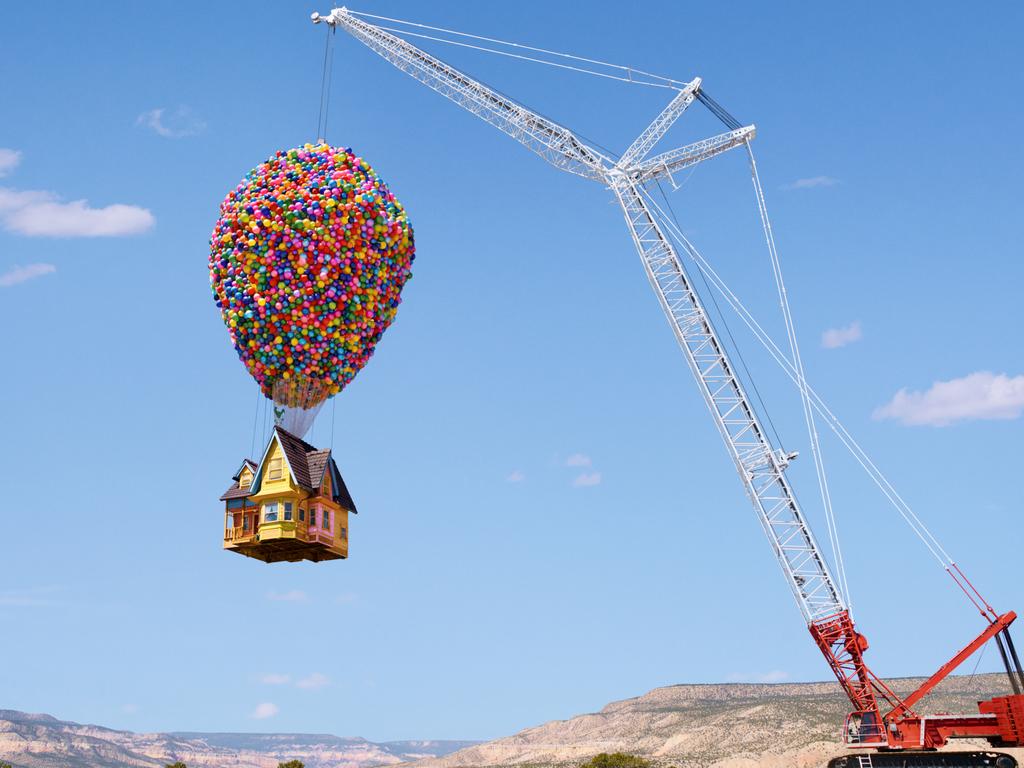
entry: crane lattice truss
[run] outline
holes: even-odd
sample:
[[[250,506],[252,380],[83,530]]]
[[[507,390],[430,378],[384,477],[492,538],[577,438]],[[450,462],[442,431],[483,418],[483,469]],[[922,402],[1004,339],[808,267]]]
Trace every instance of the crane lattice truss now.
[[[717,426],[809,628],[854,707],[855,739],[859,745],[895,748],[942,746],[950,736],[991,736],[995,733],[1006,742],[1024,742],[1024,697],[1013,674],[1009,675],[1016,695],[983,702],[983,714],[926,720],[909,708],[983,643],[1002,634],[1010,644],[1007,628],[1016,616],[1011,612],[998,616],[985,604],[986,630],[908,698],[900,700],[863,662],[867,641],[856,631],[847,605],[784,473],[793,455],[783,453],[768,437],[690,279],[681,257],[655,217],[646,186],[740,146],[749,149],[756,127],[739,125],[702,92],[699,77],[679,88],[671,101],[616,162],[584,141],[572,131],[479,82],[397,36],[361,19],[343,6],[324,16],[313,14],[313,21],[347,32],[402,71],[509,135],[557,168],[606,185],[619,202],[646,273]],[[651,151],[696,98],[701,100],[733,130],[650,157]],[[1021,733],[994,725],[997,712],[1004,719],[1014,714],[1021,720]],[[884,701],[892,707],[884,715],[879,704]],[[1017,673],[1024,686],[1024,674],[1017,663]]]
[[[339,8],[320,20],[349,33],[399,69],[506,133],[559,169],[610,186],[619,202],[646,272],[719,429],[806,619],[811,623],[843,612],[847,608],[784,474],[789,459],[770,442],[694,288],[675,247],[662,230],[643,195],[644,185],[677,173],[750,141],[756,134],[753,124],[651,157],[649,153],[695,99],[702,81],[698,78],[683,87],[616,162],[583,141],[569,129],[534,112],[405,41]]]

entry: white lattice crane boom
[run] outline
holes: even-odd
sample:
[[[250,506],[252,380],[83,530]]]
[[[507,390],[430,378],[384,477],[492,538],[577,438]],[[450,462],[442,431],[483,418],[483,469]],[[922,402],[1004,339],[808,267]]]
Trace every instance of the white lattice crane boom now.
[[[749,151],[755,126],[742,126],[701,90],[701,78],[677,85],[672,100],[617,161],[589,145],[569,129],[538,114],[382,28],[363,20],[342,6],[325,16],[313,14],[313,22],[344,30],[398,68],[523,144],[555,167],[609,186],[618,201],[647,275],[732,458],[737,471],[812,634],[854,706],[851,730],[859,745],[896,750],[941,747],[949,737],[982,736],[999,743],[1024,743],[1024,697],[1007,662],[1014,695],[981,702],[982,715],[947,716],[942,722],[918,716],[909,708],[983,643],[1003,636],[1016,660],[1007,628],[1016,617],[1012,612],[998,616],[985,602],[983,612],[989,624],[981,635],[909,697],[902,701],[863,662],[867,641],[855,630],[845,597],[811,531],[784,472],[794,454],[786,454],[770,441],[671,239],[667,237],[645,185],[665,178],[671,182],[675,173],[742,145]],[[697,98],[732,130],[649,158],[651,150]],[[771,255],[777,257],[751,152],[752,174]],[[811,404],[793,338],[796,379],[808,410]],[[974,589],[953,563],[951,573],[965,591]],[[776,272],[784,312],[788,312],[780,273]],[[1020,721],[1020,733],[1005,725],[1015,714]],[[1018,661],[1016,674],[1024,686],[1024,674]],[[881,702],[888,702],[892,709],[883,713]],[[791,319],[787,316],[787,331],[793,334]],[[812,448],[817,446],[811,420]]]
[[[645,162],[646,156],[693,101],[702,81],[698,78],[686,84],[617,162],[591,147],[566,128],[526,108],[400,38],[341,9],[313,19],[347,31],[392,64],[519,141],[557,168],[608,184],[619,201],[648,276],[720,430],[807,621],[833,615],[846,607],[784,475],[786,458],[769,442],[674,248],[662,232],[641,193],[642,184],[679,171],[743,144],[756,134],[753,125],[667,152]]]

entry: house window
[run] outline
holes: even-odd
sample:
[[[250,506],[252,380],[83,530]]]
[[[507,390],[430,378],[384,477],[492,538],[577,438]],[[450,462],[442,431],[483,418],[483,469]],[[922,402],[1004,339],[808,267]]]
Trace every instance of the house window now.
[[[347,539],[347,528],[345,527],[341,527],[340,530],[340,538],[343,539]]]
[[[316,527],[317,523],[317,511],[316,507],[310,507],[309,512],[310,519],[309,520],[309,525],[312,527]]]
[[[331,493],[331,488],[330,475],[328,471],[324,477],[323,484],[323,488],[322,492],[324,496],[330,497]]]
[[[251,484],[252,477],[249,471],[245,469],[241,474],[239,478],[239,488],[248,488]]]
[[[249,526],[250,516],[248,515],[244,515],[242,521],[242,526],[243,532],[247,532],[249,530]]]
[[[268,480],[278,480],[282,478],[282,457],[276,457],[270,461]]]
[[[284,502],[284,521],[291,521],[293,518],[293,507],[292,502]]]
[[[300,522],[304,522],[305,520],[305,508],[304,508],[300,506],[298,513],[298,518]]]
[[[324,509],[322,513],[322,529],[329,531],[330,529],[330,513],[328,509]]]
[[[263,509],[264,511],[264,522],[268,523],[277,521],[278,517],[278,506],[277,502],[272,502],[274,503],[265,504]]]

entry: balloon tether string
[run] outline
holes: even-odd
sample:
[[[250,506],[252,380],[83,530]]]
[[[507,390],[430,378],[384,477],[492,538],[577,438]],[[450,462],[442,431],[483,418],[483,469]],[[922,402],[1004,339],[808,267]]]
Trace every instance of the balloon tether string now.
[[[333,454],[334,442],[334,431],[336,408],[337,399],[332,397],[332,414],[331,429],[330,448]]]
[[[333,69],[333,44],[335,29],[329,25],[325,42],[325,47],[322,71],[320,102],[316,132],[318,144],[326,142],[326,131],[329,112],[331,81]]]

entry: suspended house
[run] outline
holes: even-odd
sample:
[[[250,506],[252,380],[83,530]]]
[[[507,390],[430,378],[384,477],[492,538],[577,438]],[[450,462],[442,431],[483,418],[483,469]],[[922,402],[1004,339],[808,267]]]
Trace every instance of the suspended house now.
[[[221,498],[225,505],[224,548],[267,562],[311,560],[315,562],[346,558],[348,554],[349,514],[357,511],[330,451],[318,449],[280,427],[276,426],[260,461],[245,460],[233,478],[234,482]]]

